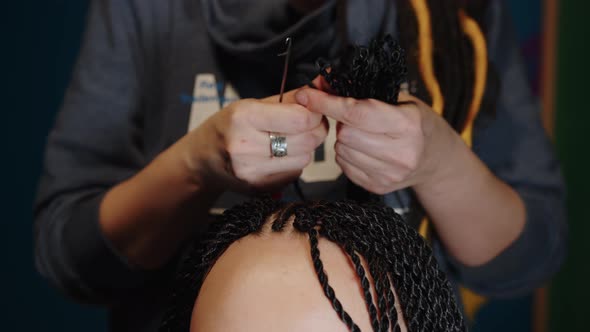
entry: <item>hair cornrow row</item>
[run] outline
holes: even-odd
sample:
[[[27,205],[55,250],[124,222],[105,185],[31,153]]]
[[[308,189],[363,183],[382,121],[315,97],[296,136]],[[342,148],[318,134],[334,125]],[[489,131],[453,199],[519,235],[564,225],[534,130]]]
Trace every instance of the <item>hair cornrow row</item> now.
[[[406,225],[402,219],[389,208],[376,204],[359,204],[349,201],[286,204],[267,199],[249,202],[226,211],[207,233],[202,241],[195,241],[184,260],[174,282],[170,304],[159,331],[185,331],[189,330],[192,309],[205,276],[218,258],[233,242],[246,235],[259,233],[270,215],[277,215],[271,229],[276,232],[283,231],[287,220],[294,216],[293,228],[309,237],[311,258],[322,289],[343,322],[351,331],[361,331],[346,311],[329,283],[328,272],[324,270],[318,246],[318,237],[323,237],[339,245],[350,258],[358,275],[369,314],[373,331],[399,331],[399,319],[395,306],[394,287],[398,296],[403,315],[409,331],[465,331],[462,314],[455,302],[451,286],[433,258],[431,249],[417,233]],[[368,274],[373,278],[376,302],[374,304]],[[366,261],[368,271],[361,262],[360,256]]]

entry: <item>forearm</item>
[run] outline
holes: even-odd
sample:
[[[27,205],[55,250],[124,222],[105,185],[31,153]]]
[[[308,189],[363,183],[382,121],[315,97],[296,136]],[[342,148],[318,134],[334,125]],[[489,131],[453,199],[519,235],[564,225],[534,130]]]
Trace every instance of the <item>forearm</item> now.
[[[209,218],[208,212],[218,194],[198,181],[198,175],[187,171],[177,144],[168,149],[135,176],[111,189],[105,196],[100,206],[99,221],[102,232],[128,260],[142,268],[153,269],[164,265],[184,241],[197,230],[205,226]]]
[[[452,155],[445,157],[446,165],[440,167],[441,171],[430,180],[414,187],[418,197],[433,223],[439,237],[449,254],[462,263],[468,266],[479,266],[488,262],[511,244],[521,233],[524,227],[526,216],[524,203],[517,193],[508,185],[493,175],[481,160],[465,145],[456,138]]]

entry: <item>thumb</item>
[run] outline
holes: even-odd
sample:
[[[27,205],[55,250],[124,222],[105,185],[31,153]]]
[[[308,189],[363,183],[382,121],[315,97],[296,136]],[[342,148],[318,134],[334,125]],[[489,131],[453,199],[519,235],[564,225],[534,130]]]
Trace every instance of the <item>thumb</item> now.
[[[291,104],[296,103],[295,97],[295,93],[300,89],[293,89],[295,90],[287,91],[283,94],[283,98],[282,102],[286,104]],[[268,103],[278,103],[280,98],[280,95],[274,95],[260,100],[261,102]]]

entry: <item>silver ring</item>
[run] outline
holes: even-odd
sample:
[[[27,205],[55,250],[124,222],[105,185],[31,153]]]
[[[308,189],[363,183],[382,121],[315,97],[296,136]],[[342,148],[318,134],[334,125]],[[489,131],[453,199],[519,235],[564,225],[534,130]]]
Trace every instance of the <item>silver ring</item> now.
[[[271,156],[274,157],[283,157],[287,156],[287,144],[286,137],[270,132],[272,133],[269,133],[270,140]]]

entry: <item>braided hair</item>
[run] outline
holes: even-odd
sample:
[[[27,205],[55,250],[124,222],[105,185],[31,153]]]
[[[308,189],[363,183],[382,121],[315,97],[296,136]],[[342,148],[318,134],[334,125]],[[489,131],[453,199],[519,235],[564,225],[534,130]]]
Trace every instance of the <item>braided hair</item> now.
[[[474,97],[474,86],[477,79],[476,64],[481,59],[477,59],[472,40],[467,36],[461,21],[461,15],[466,14],[473,18],[478,22],[482,22],[489,0],[472,0],[468,1],[460,0],[400,0],[396,1],[398,9],[398,26],[400,43],[406,50],[410,78],[415,85],[412,92],[421,99],[432,104],[434,100],[432,84],[438,85],[444,101],[440,111],[445,119],[456,131],[461,132],[468,124],[470,107]],[[485,95],[478,108],[484,113],[493,114],[499,89],[498,77],[490,66],[485,75]],[[420,20],[421,16],[426,18],[430,27],[428,33],[432,48],[431,58],[420,57],[420,45],[420,26],[427,23]],[[434,76],[429,80],[423,70],[425,61],[431,61],[434,69]],[[423,3],[424,7],[418,7],[415,3]]]
[[[365,203],[361,204],[350,201],[284,203],[268,199],[256,199],[228,210],[210,228],[202,241],[195,241],[182,263],[174,281],[170,303],[160,327],[159,331],[185,331],[189,329],[192,310],[200,289],[208,272],[228,247],[237,240],[250,234],[259,234],[271,215],[277,215],[270,228],[275,232],[283,231],[289,219],[293,217],[293,229],[307,235],[310,242],[313,265],[325,295],[340,318],[350,331],[360,331],[360,329],[343,307],[329,281],[328,275],[323,266],[318,245],[318,238],[323,237],[339,245],[350,258],[360,282],[370,318],[373,331],[400,331],[400,319],[395,308],[394,284],[408,331],[466,331],[463,317],[455,301],[452,289],[445,275],[438,267],[430,248],[417,232],[410,228],[392,209],[379,204]],[[374,279],[376,302],[371,294],[370,275]],[[361,257],[367,261],[367,270],[361,263]]]

